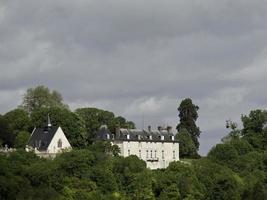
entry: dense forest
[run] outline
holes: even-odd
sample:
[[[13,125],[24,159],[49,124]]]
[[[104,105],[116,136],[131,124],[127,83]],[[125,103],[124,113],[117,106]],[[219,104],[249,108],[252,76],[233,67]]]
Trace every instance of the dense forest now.
[[[116,126],[134,128],[135,124],[120,116],[115,116],[112,112],[94,108],[79,108],[72,112],[64,102],[60,94],[43,86],[39,86],[27,90],[19,107],[0,116],[0,145],[16,148],[16,152],[0,153],[0,199],[53,199],[126,200],[175,200],[179,199],[194,200],[215,200],[226,199],[263,200],[267,198],[267,110],[253,110],[247,115],[240,116],[244,127],[239,129],[236,123],[229,121],[225,122],[230,134],[223,138],[221,143],[214,146],[205,158],[196,155],[199,145],[197,139],[200,133],[200,129],[193,124],[197,118],[198,107],[189,99],[185,99],[178,108],[180,120],[177,126],[178,133],[176,138],[180,140],[182,162],[172,162],[167,169],[151,170],[146,168],[146,163],[135,156],[125,158],[118,156],[118,150],[108,142],[93,142],[94,137],[100,125],[106,123],[112,131]],[[54,160],[40,158],[31,152],[25,152],[24,149],[32,129],[36,126],[42,126],[48,112],[54,123],[61,125],[74,148],[71,152],[65,152],[59,155]]]

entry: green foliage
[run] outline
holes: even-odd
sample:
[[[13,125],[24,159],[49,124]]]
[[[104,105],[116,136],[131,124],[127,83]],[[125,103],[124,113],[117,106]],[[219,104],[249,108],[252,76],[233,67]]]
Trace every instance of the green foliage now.
[[[177,126],[176,128],[178,132],[184,128],[189,132],[192,139],[194,143],[197,150],[199,149],[199,144],[198,139],[200,135],[200,132],[199,127],[196,126],[196,121],[198,117],[198,113],[196,112],[200,109],[199,108],[198,106],[193,104],[192,100],[189,98],[183,100],[178,108],[180,120],[180,122]]]
[[[207,157],[212,160],[223,164],[230,164],[234,162],[237,159],[238,155],[237,151],[236,150],[231,144],[227,143],[223,144],[218,144],[210,150]]]
[[[177,200],[181,199],[180,193],[178,187],[174,184],[172,184],[170,185],[163,189],[163,190],[160,194],[159,198],[157,199],[162,200],[167,200],[165,199],[172,200]]]
[[[178,199],[203,199],[204,195],[203,185],[199,182],[197,178],[194,170],[191,165],[185,164],[183,164],[179,162],[172,162],[169,166],[165,171],[160,171],[159,169],[155,175],[156,181],[154,185],[154,192],[156,197],[160,199],[167,196],[172,196],[176,195]],[[176,190],[173,189],[176,188]]]
[[[18,133],[15,139],[14,143],[14,147],[17,148],[25,148],[30,137],[30,133],[25,131],[22,131]]]
[[[134,123],[130,121],[126,121],[126,119],[120,116],[116,117],[115,117],[114,113],[95,108],[80,108],[75,111],[75,113],[76,113],[84,120],[87,134],[87,139],[89,143],[93,143],[92,142],[96,135],[101,125],[108,125],[109,130],[111,130],[114,134],[116,126],[118,126],[126,128],[135,128],[135,127]]]
[[[12,130],[14,134],[16,134],[20,131],[29,131],[32,127],[28,113],[22,109],[18,109],[20,108],[16,109],[15,109],[8,112],[3,116],[6,120],[10,129]]]
[[[249,114],[249,116],[243,115],[242,115],[241,119],[244,127],[242,132],[244,136],[245,135],[251,132],[260,133],[261,133],[263,129],[266,124],[267,120],[267,111],[265,110],[261,110],[257,109],[259,110],[252,110]]]
[[[13,146],[14,141],[15,137],[15,136],[12,131],[8,125],[8,123],[6,119],[2,116],[0,116],[0,135],[1,145],[3,146],[7,145],[9,146]]]
[[[4,116],[0,116],[0,140],[1,138],[3,144],[8,144],[9,147],[14,147],[14,144],[19,132],[28,132],[31,128],[31,124],[30,119],[27,112],[21,109],[14,109],[14,110],[7,112]]]
[[[248,153],[253,151],[253,147],[245,140],[241,139],[233,139],[228,143],[233,146],[237,152],[237,153],[239,156],[244,155]]]
[[[215,163],[212,161],[208,159],[204,158],[204,159],[197,160],[199,161],[193,163],[198,179],[204,186],[205,188],[205,198],[203,199],[211,199],[209,200],[218,199],[240,199],[240,197],[243,191],[244,185],[244,183],[242,179],[230,169],[222,165]]]
[[[196,148],[190,136],[188,131],[184,128],[182,129],[181,129],[179,133],[177,133],[175,137],[179,142],[179,152],[180,158],[188,158],[196,156]]]
[[[46,87],[42,85],[34,88],[29,88],[26,92],[23,97],[23,101],[21,105],[21,107],[25,109],[27,112],[32,113],[34,110],[42,108],[50,108],[55,107],[64,108],[68,108],[68,106],[64,104],[63,105],[63,100],[61,94],[58,92],[54,90],[55,91],[51,91]]]

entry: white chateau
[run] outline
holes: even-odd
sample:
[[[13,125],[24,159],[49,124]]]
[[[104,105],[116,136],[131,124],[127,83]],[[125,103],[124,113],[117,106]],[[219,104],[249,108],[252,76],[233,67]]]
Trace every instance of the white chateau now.
[[[55,155],[65,150],[71,149],[71,146],[63,131],[60,126],[52,126],[49,115],[48,114],[47,125],[42,128],[35,128],[32,133],[27,145],[26,148],[27,151],[34,150],[34,152],[38,155],[46,157],[48,156]]]
[[[115,134],[111,134],[106,125],[102,125],[97,135],[97,140],[104,140],[109,141],[120,148],[120,156],[126,157],[131,155],[135,155],[146,162],[148,168],[153,169],[164,168],[168,167],[169,163],[173,161],[179,161],[179,143],[175,138],[171,127],[167,127],[167,129],[163,129],[159,126],[157,130],[151,130],[150,125],[147,130],[129,129],[117,128]]]

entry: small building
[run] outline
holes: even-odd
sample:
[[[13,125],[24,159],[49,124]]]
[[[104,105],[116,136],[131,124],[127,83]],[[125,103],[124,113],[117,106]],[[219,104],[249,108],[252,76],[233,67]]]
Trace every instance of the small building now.
[[[131,129],[117,128],[115,134],[112,134],[108,129],[106,125],[102,125],[97,135],[97,140],[110,141],[113,145],[117,145],[119,147],[121,156],[126,157],[131,155],[135,155],[146,162],[148,168],[153,169],[164,168],[168,167],[170,162],[179,160],[179,142],[175,138],[171,127],[167,127],[167,130],[160,127],[156,130],[152,130],[150,126],[145,130]]]
[[[47,121],[47,125],[41,128],[35,128],[32,133],[27,145],[26,148],[27,151],[34,150],[34,152],[38,155],[46,157],[52,157],[61,152],[64,150],[68,150],[72,148],[69,142],[60,126],[52,126],[49,115],[48,116]]]

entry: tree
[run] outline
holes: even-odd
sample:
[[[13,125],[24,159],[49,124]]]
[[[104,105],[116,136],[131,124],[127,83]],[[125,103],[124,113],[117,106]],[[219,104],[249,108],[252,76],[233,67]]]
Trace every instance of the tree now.
[[[21,107],[25,109],[27,112],[31,113],[35,110],[39,108],[49,108],[53,107],[68,108],[68,106],[67,105],[63,103],[63,101],[62,97],[60,93],[54,90],[55,91],[51,91],[46,87],[42,85],[34,88],[30,88],[28,89],[27,90],[23,97],[23,101],[21,105]]]
[[[236,150],[231,144],[227,143],[223,144],[218,144],[210,150],[207,157],[212,160],[215,161],[216,161],[222,164],[227,164],[227,165],[231,164],[237,159],[238,155],[237,151]]]
[[[8,147],[13,146],[14,141],[15,137],[15,136],[12,131],[8,125],[8,123],[6,119],[2,116],[0,114],[0,135],[1,145],[3,146],[7,145],[10,146]]]
[[[176,195],[177,197],[179,196],[181,197],[176,199],[203,199],[203,186],[198,180],[196,176],[196,174],[192,166],[187,164],[184,164],[180,162],[171,162],[168,168],[156,179],[157,183],[156,190],[158,194],[159,192],[159,197],[165,196],[169,196],[166,194],[167,190],[170,196]],[[174,191],[174,187],[175,187],[179,190]]]
[[[248,116],[244,115],[242,115],[241,119],[243,123],[242,135],[244,136],[241,138],[247,141],[252,145],[255,150],[260,151],[265,151],[267,148],[267,127],[266,129],[267,121],[267,111],[258,109],[256,110],[252,110],[249,114]]]
[[[180,122],[177,126],[176,128],[178,132],[182,129],[185,128],[189,133],[194,143],[197,150],[199,149],[199,143],[198,139],[200,135],[200,131],[199,127],[196,126],[196,121],[198,117],[198,113],[196,112],[200,109],[199,108],[198,106],[193,104],[192,100],[189,98],[187,98],[183,100],[178,108],[180,120]]]
[[[29,133],[25,131],[22,131],[18,133],[15,139],[14,143],[14,147],[17,148],[25,148],[28,141],[30,137],[30,133]]]
[[[267,122],[267,112],[266,110],[262,110],[258,109],[256,110],[252,110],[249,114],[249,116],[243,115],[242,114],[241,119],[243,123],[243,132],[242,130],[243,135],[246,135],[248,133],[253,132],[257,133],[261,133]]]
[[[22,131],[25,132],[29,132],[32,127],[28,113],[22,109],[18,109],[20,108],[16,109],[15,109],[8,112],[3,116],[2,117],[2,123],[2,129],[0,132],[3,132],[5,138],[3,141],[3,143],[7,144],[12,147],[14,146],[15,138],[17,137],[18,133]],[[4,125],[6,128],[3,127]],[[0,137],[1,139],[1,135]]]
[[[174,184],[172,184],[170,185],[163,189],[164,190],[160,193],[159,200],[167,200],[165,199],[172,200],[177,200],[181,199],[180,194],[178,187]]]
[[[32,127],[29,115],[28,114],[25,110],[18,108],[13,110],[12,110],[8,112],[3,116],[6,120],[10,129],[14,132],[15,136],[18,132],[23,131],[29,131]]]
[[[179,142],[179,154],[181,158],[190,157],[195,157],[193,156],[197,155],[196,148],[190,136],[188,131],[184,128],[182,129],[181,129],[179,133],[177,133],[175,137]]]
[[[80,108],[75,111],[76,115],[77,114],[84,120],[86,128],[87,134],[87,139],[89,143],[91,143],[95,137],[101,125],[107,125],[110,131],[113,133],[115,132],[115,128],[119,125],[120,127],[129,128],[134,128],[135,126],[133,122],[129,121],[122,117],[121,116],[115,117],[114,113],[96,108]]]

